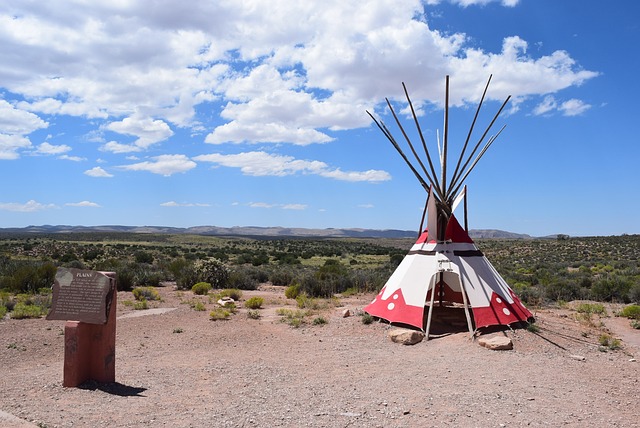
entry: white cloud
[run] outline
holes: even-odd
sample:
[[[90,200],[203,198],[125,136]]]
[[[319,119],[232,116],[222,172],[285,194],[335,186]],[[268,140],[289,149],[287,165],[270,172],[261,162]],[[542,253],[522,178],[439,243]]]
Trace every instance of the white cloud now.
[[[363,208],[368,209],[374,208],[374,205],[372,204],[361,204],[357,205],[359,208]]]
[[[557,109],[557,102],[553,96],[550,95],[545,97],[541,103],[536,106],[533,110],[533,115],[543,115],[553,111]]]
[[[174,201],[170,201],[162,203],[161,202],[160,206],[167,207],[207,207],[211,206],[210,204],[202,203],[178,203]]]
[[[27,135],[38,129],[46,128],[49,124],[32,113],[23,110],[17,109],[5,100],[0,99],[0,160],[11,160],[19,158],[19,150],[30,148],[32,144]]]
[[[59,155],[59,159],[72,161],[77,162],[88,160],[86,158],[82,157],[65,155],[61,155],[60,157]]]
[[[63,154],[73,149],[70,146],[66,145],[53,145],[47,142],[43,142],[45,143],[40,144],[37,149],[37,153],[50,155]]]
[[[103,169],[103,168],[99,167],[95,167],[93,168],[85,171],[84,174],[92,177],[107,178],[113,177],[114,176]]]
[[[17,212],[33,212],[51,209],[57,208],[57,206],[53,204],[43,204],[38,202],[34,200],[30,200],[24,204],[18,203],[0,203],[0,210],[10,211]]]
[[[251,208],[261,208],[266,209],[277,208],[285,210],[299,210],[297,211],[306,210],[309,206],[305,204],[295,204],[297,203],[289,204],[276,204],[261,202],[252,202],[247,205]]]
[[[442,76],[450,73],[456,89],[451,105],[477,101],[486,77],[493,72],[496,77],[488,97],[502,100],[508,93],[522,97],[548,94],[579,85],[598,74],[581,68],[568,53],[560,50],[539,58],[526,55],[527,42],[516,36],[505,38],[501,52],[490,52],[471,46],[464,33],[445,34],[429,28],[426,11],[439,1],[383,0],[374,3],[331,0],[321,3],[278,0],[243,2],[159,2],[151,9],[144,1],[47,4],[9,0],[0,16],[0,55],[3,59],[0,81],[6,90],[22,98],[17,109],[0,100],[0,133],[11,136],[0,141],[0,158],[15,158],[20,149],[29,147],[28,133],[49,125],[36,115],[65,115],[94,119],[95,130],[111,131],[136,138],[132,143],[114,142],[104,144],[103,150],[120,153],[140,151],[174,136],[173,126],[208,130],[207,142],[291,143],[301,145],[333,141],[331,131],[369,126],[370,122],[363,111],[381,105],[382,97],[403,98],[399,81],[405,81],[416,104],[442,102]],[[219,102],[224,123],[198,112],[200,105]],[[6,131],[7,109],[17,115],[18,131]],[[488,4],[491,0],[448,0],[463,7]],[[500,0],[502,6],[516,7],[518,0]]]
[[[264,208],[269,209],[274,207],[277,205],[260,202],[251,202],[250,204],[249,202],[249,207],[254,208]]]
[[[580,100],[576,99],[571,99],[564,102],[559,106],[559,110],[562,111],[563,115],[568,116],[574,116],[579,115],[583,113],[592,106]]]
[[[64,204],[67,206],[76,207],[87,207],[96,208],[101,207],[100,205],[94,202],[86,201],[80,201],[82,202],[72,203],[68,203]]]
[[[549,115],[555,112],[559,112],[566,116],[574,116],[582,114],[592,106],[578,99],[571,99],[560,103],[552,96],[550,95],[545,97],[543,101],[534,108],[533,113],[535,115]]]
[[[372,170],[361,172],[344,172],[339,169],[329,167],[326,163],[319,161],[298,160],[291,156],[277,155],[259,151],[255,152],[247,152],[231,155],[217,154],[200,155],[193,158],[197,161],[208,162],[228,167],[239,168],[245,175],[254,176],[285,176],[299,174],[311,174],[346,181],[366,181],[377,182],[390,180],[391,176],[387,172],[379,170]]]
[[[133,171],[146,171],[165,176],[170,176],[176,173],[183,173],[196,167],[196,163],[189,159],[187,156],[178,154],[174,155],[163,155],[152,157],[153,161],[146,161],[129,165],[120,166],[120,168]]]
[[[283,206],[282,204],[282,209],[289,210],[304,210],[308,208],[308,205],[304,204],[284,204]]]
[[[154,144],[165,140],[172,136],[173,132],[167,123],[162,120],[154,120],[148,117],[143,117],[137,113],[120,121],[108,123],[105,127],[105,129],[122,134],[135,136],[139,138],[133,142],[133,146],[139,149],[145,149]],[[108,144],[104,149],[109,150]]]

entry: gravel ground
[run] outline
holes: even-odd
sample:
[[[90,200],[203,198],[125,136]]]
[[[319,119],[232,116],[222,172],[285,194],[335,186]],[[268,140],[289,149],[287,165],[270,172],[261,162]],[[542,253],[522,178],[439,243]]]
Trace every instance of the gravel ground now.
[[[266,298],[259,320],[247,318],[245,308],[227,321],[210,321],[208,313],[216,304],[207,301],[207,311],[197,312],[184,302],[193,298],[190,292],[177,292],[171,285],[159,289],[164,300],[153,305],[157,310],[135,312],[123,302],[132,299],[131,293],[119,292],[116,352],[116,384],[85,383],[81,388],[62,388],[64,322],[40,320],[0,320],[0,424],[19,427],[19,423],[2,417],[2,411],[41,427],[484,427],[556,426],[640,427],[640,364],[634,360],[640,352],[640,332],[619,319],[604,319],[613,336],[623,338],[623,349],[605,352],[597,346],[602,329],[597,319],[593,326],[575,321],[569,308],[537,310],[539,333],[517,330],[505,333],[515,342],[512,351],[492,351],[481,347],[464,332],[449,334],[411,346],[396,345],[387,338],[388,326],[382,323],[362,324],[360,316],[342,317],[344,308],[356,313],[371,300],[372,294],[340,299],[342,306],[322,310],[328,324],[293,328],[281,322],[275,308],[295,306],[285,299],[283,288],[264,285],[259,291],[244,292],[243,300],[256,294]]]

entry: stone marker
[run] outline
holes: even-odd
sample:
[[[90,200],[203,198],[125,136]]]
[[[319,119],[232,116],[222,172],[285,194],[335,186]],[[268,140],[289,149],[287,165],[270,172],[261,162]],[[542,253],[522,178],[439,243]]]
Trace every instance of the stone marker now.
[[[424,339],[425,335],[423,332],[413,330],[405,329],[393,329],[388,332],[388,336],[391,340],[396,343],[400,343],[406,345],[412,345],[420,342]]]
[[[53,320],[67,320],[65,327],[65,346],[63,387],[75,387],[88,380],[106,383],[115,382],[115,352],[117,295],[116,274],[112,272],[100,272],[77,269],[58,268],[53,288],[52,307],[46,319]]]
[[[513,343],[511,339],[505,336],[497,335],[499,336],[482,337],[478,338],[478,344],[489,349],[494,350],[509,350],[513,349]]]

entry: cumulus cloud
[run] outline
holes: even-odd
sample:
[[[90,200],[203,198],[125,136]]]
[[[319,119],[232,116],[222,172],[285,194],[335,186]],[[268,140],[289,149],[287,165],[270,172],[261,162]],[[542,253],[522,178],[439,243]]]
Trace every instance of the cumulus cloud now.
[[[386,171],[378,170],[370,170],[361,172],[355,171],[344,172],[337,168],[331,168],[326,163],[319,161],[300,160],[290,156],[271,154],[260,151],[226,155],[217,153],[205,155],[200,155],[193,158],[197,161],[208,162],[227,167],[238,168],[246,175],[253,176],[286,176],[298,174],[312,174],[344,181],[364,181],[377,182],[390,180],[391,176]]]
[[[27,136],[34,131],[48,126],[48,123],[33,113],[16,108],[5,100],[0,99],[0,160],[10,160],[19,158],[19,150],[29,148],[33,145]]]
[[[385,0],[373,3],[328,0],[322,4],[277,0],[246,2],[204,2],[190,3],[162,2],[150,9],[144,1],[75,4],[71,7],[10,0],[0,15],[0,54],[4,60],[0,75],[3,87],[20,98],[18,109],[0,100],[0,158],[15,158],[20,149],[29,147],[28,131],[48,126],[38,115],[63,115],[94,119],[95,129],[135,138],[132,142],[115,138],[101,148],[112,153],[139,152],[173,137],[175,126],[207,131],[207,143],[288,143],[304,145],[334,141],[332,131],[370,126],[364,110],[382,106],[383,97],[402,98],[399,80],[406,82],[417,105],[424,103],[442,103],[442,77],[449,73],[457,88],[451,101],[454,106],[477,100],[486,77],[493,72],[497,77],[489,96],[502,99],[507,95],[535,97],[580,85],[598,74],[581,68],[567,52],[559,50],[537,59],[527,54],[527,42],[517,36],[505,38],[501,52],[490,52],[471,46],[464,33],[443,33],[430,28],[426,11],[439,1]],[[488,4],[491,0],[448,0],[463,7]],[[221,119],[203,113],[199,107],[217,103]],[[516,7],[518,0],[500,0],[503,6]],[[5,109],[17,117],[8,125]]]
[[[37,153],[42,154],[51,155],[55,155],[65,153],[73,149],[69,145],[53,145],[47,142],[43,142],[45,143],[40,144],[37,149]]]
[[[30,200],[25,203],[0,203],[0,210],[18,212],[33,212],[40,211],[57,208],[56,204],[43,204],[38,202],[34,200]]]
[[[173,132],[167,123],[162,120],[156,120],[136,114],[119,121],[111,122],[105,126],[105,129],[122,134],[139,137],[131,145],[139,150],[145,149],[154,144],[165,140],[172,136]],[[119,145],[116,143],[113,145],[105,144],[104,149],[108,151],[117,151]]]
[[[84,174],[90,176],[90,177],[107,178],[113,177],[114,176],[103,169],[103,168],[99,167],[95,167],[93,168],[85,171]]]
[[[581,114],[588,110],[592,106],[578,99],[572,99],[562,102],[557,101],[554,96],[549,95],[544,98],[544,100],[533,109],[533,115],[550,115],[556,112],[560,112],[563,116],[576,116]]]
[[[133,171],[146,171],[168,177],[176,173],[184,173],[196,167],[196,163],[184,155],[177,154],[173,155],[161,155],[152,158],[152,161],[145,161],[133,164],[120,166],[120,168]]]
[[[76,207],[86,207],[97,208],[101,207],[100,205],[94,202],[86,201],[87,200],[75,203],[68,203],[64,204],[67,206]]]

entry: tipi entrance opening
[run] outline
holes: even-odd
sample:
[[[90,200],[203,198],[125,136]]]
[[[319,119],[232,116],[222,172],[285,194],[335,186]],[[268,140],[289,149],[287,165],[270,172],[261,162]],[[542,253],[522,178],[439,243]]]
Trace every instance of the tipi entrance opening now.
[[[469,310],[468,297],[462,285],[459,275],[449,266],[444,267],[441,260],[440,271],[434,274],[430,280],[424,305],[423,328],[427,336],[427,341],[430,336],[443,336],[468,330],[470,334],[474,334],[473,320]]]

